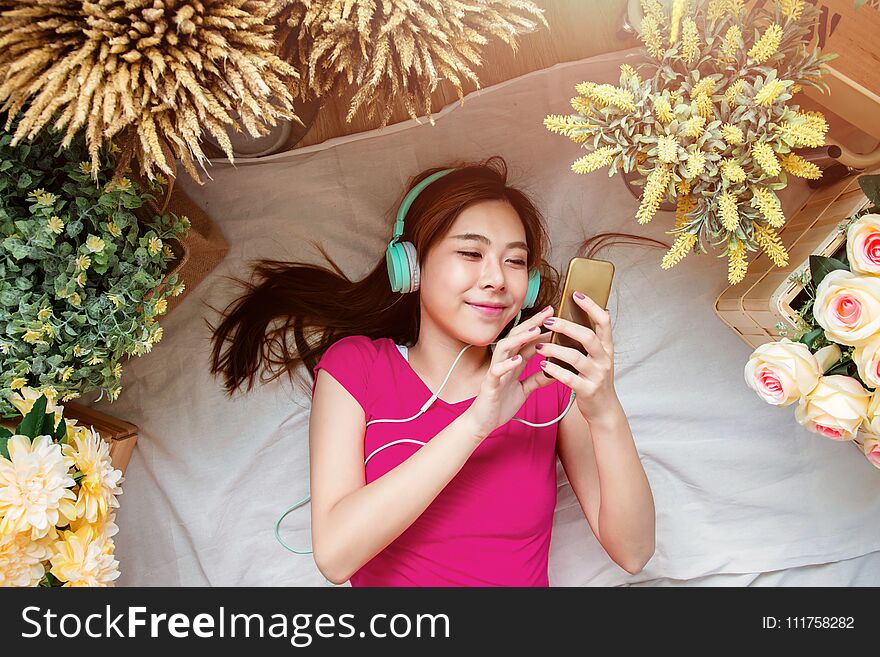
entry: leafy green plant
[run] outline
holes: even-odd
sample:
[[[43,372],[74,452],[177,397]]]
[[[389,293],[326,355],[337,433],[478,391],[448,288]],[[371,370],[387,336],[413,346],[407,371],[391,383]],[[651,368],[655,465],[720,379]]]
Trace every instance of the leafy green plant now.
[[[33,141],[11,146],[14,123],[10,132],[0,131],[0,416],[10,417],[16,412],[8,400],[12,391],[28,386],[65,401],[100,388],[112,401],[119,395],[123,359],[147,353],[163,336],[157,318],[167,311],[167,297],[183,292],[183,284],[174,276],[164,279],[176,255],[170,245],[186,236],[190,222],[184,217],[150,213],[145,205],[167,182],[162,177],[148,183],[147,189],[124,177],[109,185],[118,152],[113,145],[100,152],[99,171],[94,171],[83,136],[78,134],[65,149],[62,145],[63,133],[51,129],[40,132]]]

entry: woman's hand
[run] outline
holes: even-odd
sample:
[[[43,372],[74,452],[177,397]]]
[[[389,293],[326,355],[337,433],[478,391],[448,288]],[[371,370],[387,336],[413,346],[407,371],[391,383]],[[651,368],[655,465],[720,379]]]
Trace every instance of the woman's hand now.
[[[482,382],[479,394],[464,413],[471,421],[477,435],[482,439],[510,420],[521,407],[532,392],[553,383],[553,379],[547,378],[539,371],[521,382],[519,378],[527,362],[536,353],[534,344],[539,339],[550,338],[551,332],[541,332],[541,325],[545,319],[552,316],[553,308],[548,307],[511,330],[509,335],[496,343],[489,369]]]
[[[557,331],[581,343],[590,356],[585,355],[576,349],[546,342],[536,349],[539,354],[567,362],[577,370],[577,374],[547,360],[541,363],[545,373],[572,389],[576,394],[577,407],[587,421],[597,418],[604,412],[614,408],[619,404],[614,387],[614,373],[613,362],[614,348],[611,331],[610,314],[585,295],[583,299],[578,298],[575,291],[574,301],[587,312],[595,327],[595,331],[582,325],[560,318],[552,318],[552,323],[546,326],[553,331]]]

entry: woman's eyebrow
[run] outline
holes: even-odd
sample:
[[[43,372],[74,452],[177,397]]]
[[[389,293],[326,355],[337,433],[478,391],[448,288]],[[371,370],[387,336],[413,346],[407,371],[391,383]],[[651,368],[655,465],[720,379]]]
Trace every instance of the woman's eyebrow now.
[[[457,239],[473,241],[477,241],[487,245],[491,245],[491,241],[485,236],[473,233],[466,233],[463,234],[452,236],[452,239]],[[507,248],[521,248],[528,252],[529,250],[527,244],[521,241],[507,243]]]

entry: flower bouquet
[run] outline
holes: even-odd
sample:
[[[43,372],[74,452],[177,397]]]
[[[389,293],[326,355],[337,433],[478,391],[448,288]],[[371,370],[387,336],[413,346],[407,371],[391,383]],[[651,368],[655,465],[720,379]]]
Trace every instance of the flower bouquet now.
[[[112,538],[118,531],[113,510],[119,506],[116,498],[121,492],[122,473],[111,465],[108,445],[94,430],[63,419],[63,408],[55,405],[44,395],[26,389],[12,400],[24,417],[13,432],[0,426],[0,586],[111,586],[119,574]]]
[[[659,0],[641,0],[644,13],[640,33],[649,59],[639,67],[645,79],[629,64],[622,65],[619,85],[584,82],[575,86],[579,95],[570,101],[576,114],[546,116],[544,124],[551,131],[568,137],[590,151],[572,163],[573,172],[585,174],[607,166],[610,176],[619,171],[639,177],[632,184],[645,185],[636,217],[639,224],[649,223],[665,200],[676,207],[675,242],[660,264],[668,270],[692,251],[705,253],[709,244],[728,257],[728,280],[734,285],[745,278],[749,251],[764,250],[777,266],[784,267],[789,257],[777,234],[786,219],[776,192],[787,185],[789,174],[812,179],[821,177],[820,168],[794,153],[795,148],[823,146],[828,126],[821,113],[803,111],[790,100],[803,87],[827,88],[821,80],[825,63],[835,57],[808,46],[807,38],[818,22],[819,9],[801,0],[777,0],[771,3],[755,3],[748,11],[743,0],[673,0],[668,12]]]
[[[62,133],[47,128],[29,142],[11,146],[12,134],[0,130],[0,417],[9,417],[16,412],[8,400],[11,393],[28,385],[64,402],[99,388],[113,401],[119,394],[123,359],[147,353],[164,335],[157,319],[167,311],[169,297],[183,293],[183,284],[167,273],[176,257],[169,245],[187,234],[190,222],[184,217],[146,213],[140,209],[161,189],[157,181],[146,189],[122,176],[116,183],[109,180],[117,159],[112,149],[101,150],[98,172],[90,162],[84,137],[77,135],[65,149]],[[134,213],[148,215],[145,221]]]
[[[860,177],[859,183],[873,206],[841,223],[838,230],[847,238],[837,257],[811,256],[808,269],[800,275],[806,297],[798,312],[801,321],[795,331],[778,341],[762,345],[754,351],[745,367],[745,382],[766,402],[780,407],[798,403],[795,413],[796,420],[809,430],[834,440],[855,442],[874,466],[880,468],[880,313],[880,175]]]

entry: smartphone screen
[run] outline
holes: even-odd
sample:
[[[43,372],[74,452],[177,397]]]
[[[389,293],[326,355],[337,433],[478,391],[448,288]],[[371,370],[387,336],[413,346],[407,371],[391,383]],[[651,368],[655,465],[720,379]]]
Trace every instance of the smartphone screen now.
[[[569,262],[561,298],[556,316],[587,327],[594,330],[593,323],[586,311],[582,309],[572,297],[575,290],[585,294],[601,307],[606,310],[615,268],[611,262],[581,257],[574,257]],[[551,343],[576,349],[589,356],[581,342],[554,330],[551,339]],[[567,362],[551,356],[548,360],[578,375],[576,368]]]

